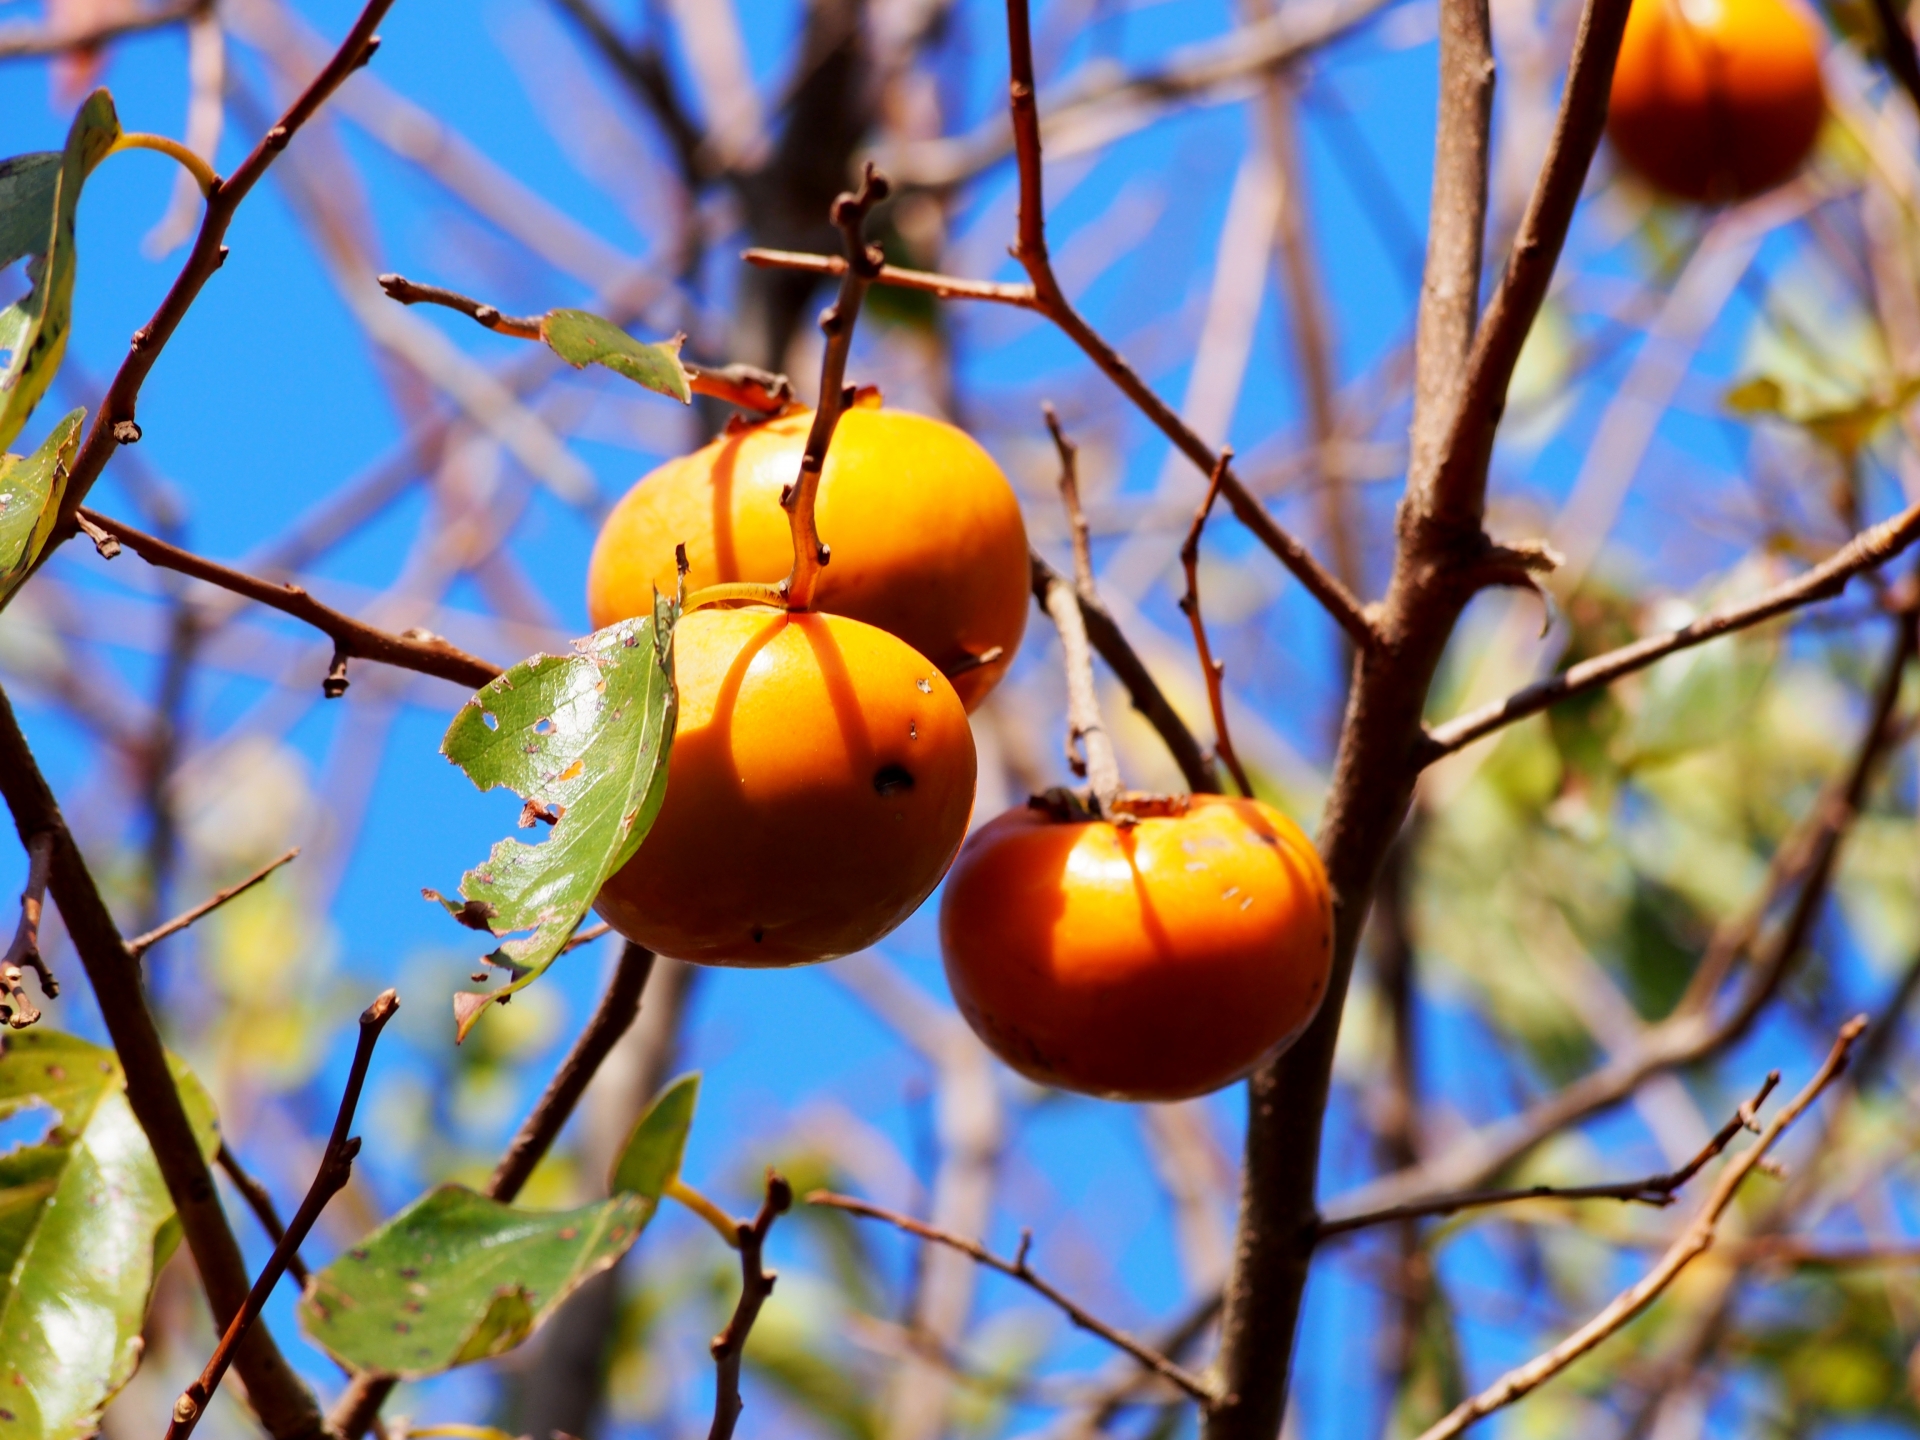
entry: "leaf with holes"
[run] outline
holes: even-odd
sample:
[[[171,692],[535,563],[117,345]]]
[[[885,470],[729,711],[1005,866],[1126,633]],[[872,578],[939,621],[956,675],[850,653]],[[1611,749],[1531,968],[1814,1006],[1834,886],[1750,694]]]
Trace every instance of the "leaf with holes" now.
[[[509,838],[496,843],[485,863],[465,873],[459,888],[462,904],[427,891],[463,922],[502,937],[532,932],[501,944],[487,960],[511,973],[510,983],[493,992],[464,992],[454,996],[458,1034],[463,1039],[490,1001],[501,1001],[545,972],[578,926],[605,881],[638,851],[662,804],[677,710],[672,646],[679,601],[656,596],[653,615],[620,622],[578,642],[571,656],[534,655],[478,692],[453,720],[441,749],[482,791],[503,785],[525,798],[522,826],[544,820],[553,826],[545,842],[531,845]]]
[[[541,319],[542,336],[553,351],[577,369],[595,362],[653,391],[690,403],[691,391],[679,354],[684,336],[653,344],[638,341],[614,324],[589,312],[558,308]]]
[[[78,446],[85,409],[76,409],[65,416],[31,456],[0,455],[0,604],[24,580],[41,553],[57,518],[71,464]]]
[[[461,1186],[447,1185],[433,1190],[316,1275],[299,1305],[302,1328],[309,1337],[343,1365],[417,1379],[503,1353],[521,1343],[581,1283],[620,1260],[651,1216],[651,1207],[637,1196],[621,1196],[570,1212],[533,1212],[513,1208]]]
[[[610,1176],[609,1190],[616,1194],[633,1193],[655,1204],[679,1175],[699,1095],[700,1075],[696,1073],[678,1078],[659,1095],[636,1124]]]
[[[19,156],[12,164],[25,168],[9,173],[13,183],[0,190],[0,199],[15,202],[0,230],[0,237],[24,246],[32,288],[24,298],[0,312],[0,351],[8,352],[4,368],[0,368],[0,452],[13,443],[59,367],[67,342],[76,269],[75,216],[85,178],[120,138],[121,131],[111,96],[104,89],[95,91],[76,114],[50,188],[45,182],[43,156]]]
[[[98,1433],[101,1409],[130,1379],[140,1359],[142,1330],[154,1278],[180,1239],[173,1203],[127,1099],[125,1077],[113,1052],[57,1032],[38,1028],[10,1035],[0,1062],[0,1121],[45,1106],[54,1122],[42,1140],[0,1153],[0,1440],[75,1440]],[[209,1158],[219,1143],[211,1102],[189,1073],[176,1063],[175,1074],[201,1146]]]

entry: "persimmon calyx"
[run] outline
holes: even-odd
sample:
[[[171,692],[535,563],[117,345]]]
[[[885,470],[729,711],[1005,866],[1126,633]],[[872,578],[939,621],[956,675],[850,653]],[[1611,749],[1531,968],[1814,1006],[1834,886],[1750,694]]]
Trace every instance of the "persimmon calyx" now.
[[[1185,815],[1191,807],[1192,796],[1123,790],[1107,807],[1107,813],[1103,815],[1089,787],[1051,787],[1042,793],[1030,796],[1027,802],[1029,808],[1043,812],[1059,823],[1084,823],[1103,819],[1123,829],[1145,818],[1174,817]]]

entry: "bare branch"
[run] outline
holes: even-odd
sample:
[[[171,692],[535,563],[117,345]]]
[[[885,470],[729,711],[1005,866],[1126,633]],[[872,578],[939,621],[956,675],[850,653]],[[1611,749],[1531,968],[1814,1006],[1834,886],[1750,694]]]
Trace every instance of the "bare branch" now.
[[[271,1195],[262,1183],[248,1172],[223,1139],[216,1153],[216,1161],[242,1196],[275,1246],[279,1247],[287,1232]],[[304,1288],[311,1273],[295,1246],[287,1255],[287,1272],[293,1276],[297,1285]]]
[[[391,299],[405,306],[427,303],[455,310],[495,333],[531,340],[544,340],[542,317],[521,317],[506,315],[493,306],[449,289],[414,282],[399,274],[388,272],[376,277],[381,289]]]
[[[1059,486],[1073,537],[1077,585],[1070,587],[1063,580],[1048,586],[1042,602],[1058,630],[1062,644],[1067,690],[1068,730],[1066,753],[1071,769],[1088,780],[1088,807],[1094,816],[1117,820],[1116,804],[1123,789],[1114,746],[1101,714],[1093,673],[1091,650],[1080,600],[1095,594],[1088,542],[1088,528],[1079,499],[1077,479],[1077,448],[1063,431],[1050,404],[1042,407],[1061,461]]]
[[[1116,1346],[1148,1370],[1178,1387],[1205,1408],[1211,1408],[1219,1396],[1205,1381],[1132,1337],[1093,1316],[1035,1273],[1026,1262],[1032,1235],[1023,1235],[1021,1247],[1011,1262],[993,1253],[980,1243],[858,1199],[822,1190],[807,1194],[805,1203],[838,1209],[865,1218],[880,1220],[915,1236],[964,1253],[979,1263],[1027,1286],[1060,1309],[1074,1325]]]
[[[93,988],[105,1028],[127,1077],[126,1097],[150,1145],[179,1217],[216,1324],[224,1328],[245,1302],[251,1283],[241,1251],[226,1218],[197,1135],[182,1103],[154,1019],[146,1006],[138,964],[130,955],[23,735],[4,691],[0,691],[0,788],[24,844],[43,834],[53,838],[49,889]],[[322,1418],[311,1394],[280,1353],[264,1326],[250,1329],[234,1358],[252,1405],[275,1440],[320,1440]]]
[[[1037,311],[1041,308],[1032,284],[982,281],[883,264],[873,278],[873,283],[917,291],[948,299],[970,299],[994,302]],[[845,275],[845,257],[754,247],[741,252],[743,261],[762,268],[781,269],[834,277]]]
[[[73,463],[61,504],[61,517],[52,540],[36,563],[43,563],[56,545],[77,533],[76,514],[118,446],[138,438],[137,403],[144,381],[203,288],[226,259],[225,235],[239,206],[294,136],[346,79],[370,60],[379,43],[375,30],[394,0],[369,0],[334,54],[229,177],[215,185],[190,254],[155,314],[132,336],[129,352],[114,378]]]
[[[1920,54],[1907,24],[1903,8],[1892,0],[1872,0],[1872,8],[1880,34],[1882,59],[1889,73],[1903,89],[1916,107],[1920,107]]]
[[[278,1282],[297,1256],[298,1248],[329,1201],[347,1184],[361,1141],[349,1134],[378,1036],[399,1005],[396,991],[388,988],[361,1015],[357,1047],[333,1128],[309,1191],[251,1289],[245,1303],[228,1324],[221,1341],[198,1379],[180,1397],[173,1409],[166,1440],[188,1440],[236,1352]]]
[[[1199,545],[1204,527],[1219,493],[1221,479],[1232,456],[1231,447],[1223,447],[1220,459],[1212,474],[1204,502],[1196,511],[1188,534],[1179,553],[1186,578],[1186,589],[1178,604],[1189,619],[1208,694],[1215,729],[1217,753],[1232,775],[1243,796],[1252,797],[1253,787],[1232,745],[1224,709],[1223,688],[1224,663],[1212,657],[1201,612],[1198,576]]]
[[[1698,1214],[1645,1277],[1619,1295],[1585,1325],[1550,1350],[1507,1373],[1489,1387],[1464,1402],[1421,1435],[1418,1440],[1449,1440],[1477,1421],[1528,1394],[1600,1344],[1651,1304],[1693,1260],[1713,1246],[1718,1223],[1748,1175],[1762,1162],[1780,1136],[1844,1069],[1849,1051],[1866,1026],[1865,1016],[1847,1022],[1814,1078],[1767,1124],[1755,1144],[1731,1161]]]
[[[1673,1203],[1679,1190],[1713,1158],[1721,1153],[1741,1130],[1757,1130],[1757,1111],[1779,1082],[1779,1071],[1771,1072],[1754,1098],[1742,1105],[1728,1122],[1687,1163],[1676,1170],[1636,1180],[1568,1187],[1541,1185],[1520,1188],[1464,1192],[1348,1215],[1321,1225],[1318,1238],[1325,1239],[1377,1225],[1536,1199],[1573,1200],[1608,1199],[1663,1208]]]
[[[594,1014],[531,1113],[519,1129],[489,1181],[485,1192],[494,1200],[511,1203],[558,1136],[595,1073],[635,1019],[656,958],[648,949],[629,943],[624,946],[613,977]],[[327,1428],[337,1440],[359,1440],[378,1420],[379,1411],[397,1383],[393,1376],[375,1372],[357,1374],[328,1415]]]
[[[1133,705],[1160,734],[1192,793],[1218,793],[1219,785],[1211,764],[1199,744],[1165,696],[1104,605],[1079,594],[1079,606],[1089,641],[1126,689]],[[1036,601],[1046,609],[1049,589],[1053,584],[1073,588],[1038,553],[1030,550],[1031,586]]]
[[[39,927],[50,876],[55,837],[50,833],[40,833],[26,843],[29,865],[20,900],[21,912],[15,935],[0,966],[0,1013],[4,1013],[9,1026],[18,1029],[32,1025],[41,1018],[41,1013],[31,1002],[25,991],[23,966],[35,970],[43,996],[50,999],[58,995],[60,989],[40,950]]]
[[[47,57],[67,52],[97,49],[123,37],[188,22],[211,10],[214,0],[174,0],[133,14],[127,17],[79,29],[58,28],[28,23],[14,23],[0,27],[0,60]]]
[[[281,611],[318,629],[334,641],[337,659],[362,658],[441,678],[475,690],[499,676],[501,669],[427,632],[411,631],[394,636],[314,600],[302,587],[262,579],[206,559],[97,512],[86,509],[81,516],[152,565],[182,573]]]
[[[775,1219],[791,1207],[793,1193],[787,1181],[770,1169],[766,1172],[764,1200],[754,1221],[735,1221],[735,1233],[742,1271],[742,1291],[726,1327],[712,1340],[710,1349],[716,1364],[716,1398],[709,1440],[730,1440],[744,1405],[738,1387],[746,1342],[765,1300],[771,1295],[778,1275],[762,1266],[764,1243]]]
[[[858,192],[841,194],[832,205],[832,222],[841,229],[848,254],[838,297],[819,319],[825,340],[819,394],[796,481],[781,497],[790,519],[794,550],[793,569],[781,588],[791,607],[804,611],[811,603],[819,572],[830,560],[830,549],[822,541],[815,521],[815,502],[827,454],[840,417],[849,403],[844,374],[864,293],[882,264],[882,251],[863,240],[864,223],[871,208],[887,198],[891,184],[868,163]]]
[[[259,884],[276,870],[290,862],[300,854],[300,847],[295,846],[260,868],[243,880],[218,892],[202,903],[147,932],[126,942],[128,953],[137,958],[158,942],[189,927],[203,917]]]
[[[1765,622],[1812,603],[1839,595],[1853,576],[1880,567],[1920,539],[1920,505],[1916,505],[1858,535],[1821,564],[1747,602],[1719,609],[1667,634],[1649,637],[1577,664],[1560,673],[1430,730],[1422,748],[1421,763],[1429,763],[1498,729],[1572,697],[1603,686],[1679,651]]]

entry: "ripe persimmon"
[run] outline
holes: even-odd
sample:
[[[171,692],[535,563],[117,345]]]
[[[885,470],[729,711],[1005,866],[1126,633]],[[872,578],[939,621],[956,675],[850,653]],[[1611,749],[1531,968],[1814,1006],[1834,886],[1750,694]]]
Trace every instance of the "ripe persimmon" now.
[[[939,928],[947,974],[958,1007],[982,1041],[1013,1068],[1038,1082],[1108,1098],[1163,1101],[1204,1094],[1243,1076],[1305,1029],[1326,991],[1331,955],[1331,914],[1327,878],[1312,844],[1288,818],[1261,802],[1216,796],[1193,796],[1185,813],[1144,817],[1125,829],[1103,820],[1061,821],[1038,809],[1011,810],[979,829],[961,850],[944,892]]]
[[[951,685],[927,659],[883,630],[843,617],[756,607],[688,613],[679,623],[674,639],[679,711],[663,806],[636,855],[603,886],[595,906],[623,935],[663,954],[705,964],[787,967],[832,958],[873,944],[911,914],[941,880],[964,837],[974,795],[976,757],[966,713]]]
[[[817,583],[812,608],[865,621],[899,637],[947,672],[968,710],[976,707],[1003,674],[1023,634],[1030,600],[1028,547],[1017,497],[994,460],[964,432],[937,419],[857,402],[838,421],[819,487],[815,521],[832,554]],[[780,493],[796,481],[812,412],[797,411],[720,438],[690,455],[667,462],[636,484],[610,512],[594,547],[588,577],[588,609],[595,628],[650,610],[654,587],[670,594],[676,582],[675,545],[687,546],[689,592],[724,582],[779,582],[791,569],[792,541]]]
[[[1698,202],[1735,200],[1755,195],[1784,181],[1797,170],[1814,146],[1826,109],[1816,36],[1811,23],[1789,0],[1633,0],[1614,74],[1607,131],[1620,158],[1656,188],[1678,198]]]

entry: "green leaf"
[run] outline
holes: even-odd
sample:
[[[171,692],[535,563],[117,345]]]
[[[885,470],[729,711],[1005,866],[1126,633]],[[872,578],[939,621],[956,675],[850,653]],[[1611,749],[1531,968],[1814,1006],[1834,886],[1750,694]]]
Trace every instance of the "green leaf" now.
[[[9,1036],[0,1064],[0,1121],[44,1105],[56,1120],[44,1139],[0,1154],[0,1440],[77,1440],[98,1432],[101,1409],[130,1379],[142,1354],[140,1338],[153,1280],[179,1238],[172,1201],[126,1096],[124,1075],[113,1052],[54,1031],[37,1028]],[[219,1144],[212,1105],[196,1082],[176,1062],[175,1073],[204,1152],[210,1157]]]
[[[49,236],[62,160],[61,151],[31,153],[0,160],[0,267],[6,267],[27,254],[44,253]]]
[[[335,1359],[355,1370],[375,1370],[414,1380],[503,1353],[521,1343],[575,1288],[625,1255],[650,1217],[652,1208],[638,1196],[621,1196],[570,1212],[521,1211],[455,1184],[433,1190],[316,1275],[298,1308],[304,1332]]]
[[[459,889],[462,906],[428,891],[460,919],[499,937],[530,930],[527,938],[506,940],[488,959],[513,974],[510,983],[494,992],[465,992],[455,995],[456,1018],[462,1040],[490,1001],[502,1000],[544,973],[577,927],[605,881],[639,849],[663,802],[677,706],[671,642],[680,604],[656,595],[653,616],[621,621],[577,642],[570,656],[534,655],[485,687],[455,716],[441,749],[482,791],[505,785],[528,800],[521,825],[533,825],[537,815],[559,815],[544,843],[529,845],[510,838],[495,844],[486,863],[465,873]]]
[[[701,1085],[698,1072],[679,1078],[661,1092],[635,1126],[613,1170],[608,1186],[613,1194],[632,1193],[656,1203],[679,1175]]]
[[[591,313],[566,308],[549,312],[541,321],[542,336],[553,351],[577,369],[595,362],[649,389],[690,404],[691,392],[679,355],[684,336],[653,344],[639,342],[617,326]]]
[[[86,412],[82,407],[65,416],[31,456],[0,455],[0,603],[23,581],[43,549],[56,521]]]
[[[90,95],[73,121],[50,194],[29,163],[26,174],[7,193],[22,202],[0,227],[8,241],[18,232],[33,259],[28,266],[33,288],[26,297],[0,313],[0,350],[8,353],[0,378],[0,452],[13,443],[58,369],[67,343],[76,270],[75,218],[84,180],[120,137],[121,131],[111,96],[103,88]],[[40,156],[26,156],[21,160],[38,163]],[[36,199],[41,205],[37,212],[27,204]],[[40,239],[27,241],[36,228]]]

